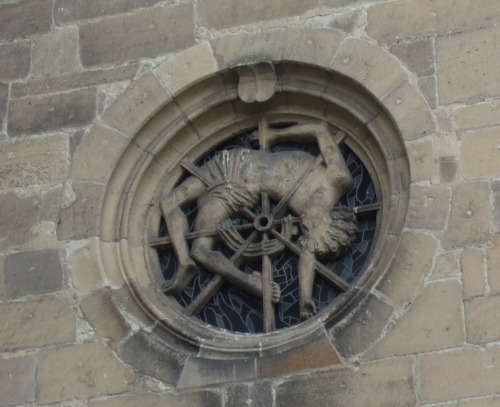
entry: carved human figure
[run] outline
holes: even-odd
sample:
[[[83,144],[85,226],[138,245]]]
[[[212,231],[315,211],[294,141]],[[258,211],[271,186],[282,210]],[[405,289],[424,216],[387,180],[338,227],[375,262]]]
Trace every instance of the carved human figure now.
[[[267,129],[267,139],[269,144],[283,141],[308,142],[316,140],[323,160],[315,166],[316,157],[302,151],[270,152],[239,148],[225,150],[198,168],[198,176],[190,176],[160,200],[160,206],[178,262],[178,267],[172,279],[166,282],[162,288],[165,293],[181,293],[198,272],[197,263],[213,273],[221,276],[229,283],[255,296],[262,296],[262,276],[257,271],[249,275],[240,270],[220,252],[213,250],[215,239],[211,236],[197,237],[189,247],[185,238],[188,228],[188,222],[181,208],[197,199],[198,212],[194,227],[195,231],[214,229],[221,222],[241,214],[245,210],[251,209],[258,201],[260,193],[266,193],[271,199],[278,201],[287,195],[287,208],[299,217],[302,234],[299,240],[300,251],[299,266],[299,302],[301,318],[305,320],[317,312],[312,295],[315,274],[314,265],[317,257],[338,256],[353,243],[357,228],[354,214],[346,209],[335,208],[339,201],[352,187],[352,178],[338,146],[342,136],[334,133],[328,124],[320,121],[295,125],[282,129]],[[272,291],[272,302],[280,302],[280,288],[274,283]],[[308,172],[305,176],[297,187],[298,178]],[[250,138],[259,140],[255,132]],[[295,185],[296,190],[290,195],[290,191]]]

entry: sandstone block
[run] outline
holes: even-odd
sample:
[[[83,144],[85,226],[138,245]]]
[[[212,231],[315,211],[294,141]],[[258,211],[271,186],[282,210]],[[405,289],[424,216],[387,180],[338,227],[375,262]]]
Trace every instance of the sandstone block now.
[[[432,180],[436,174],[434,150],[433,140],[427,139],[421,141],[415,142],[407,145],[408,155],[410,164],[411,180],[413,182],[428,180]]]
[[[2,389],[0,396],[0,406],[17,405],[36,401],[35,400],[35,358],[31,357],[18,357],[14,358],[0,360],[0,389]]]
[[[31,45],[29,41],[22,41],[14,43],[7,43],[0,45],[0,80],[10,80],[24,77],[29,73],[31,57]]]
[[[486,254],[486,261],[488,281],[490,285],[491,291],[495,293],[500,293],[500,275],[499,271],[500,257],[500,235],[496,235],[495,241],[492,246],[487,249]]]
[[[112,300],[110,293],[106,290],[99,290],[82,300],[80,306],[83,313],[88,322],[104,337],[111,338],[114,342],[118,342],[128,334],[130,327],[118,310]]]
[[[38,395],[38,400],[42,404],[75,398],[85,398],[97,395],[121,393],[132,388],[134,378],[132,371],[120,362],[105,345],[97,342],[92,342],[40,352],[37,371]]]
[[[202,0],[197,3],[196,15],[198,24],[205,27],[218,29],[242,25],[279,18],[302,14],[309,10],[313,9],[320,6],[321,0],[279,0],[271,2],[261,0],[257,0],[250,2],[243,0],[238,0],[230,2],[222,0]]]
[[[5,271],[7,294],[9,298],[18,298],[26,295],[48,293],[62,289],[63,285],[63,273],[59,257],[58,249],[49,249],[47,250],[31,251],[12,254],[7,256],[5,262]]]
[[[40,200],[36,197],[20,197],[16,194],[12,192],[4,194],[0,194],[0,206],[2,209],[0,212],[0,249],[4,249],[8,247],[14,247],[28,243],[30,238],[30,227],[38,221],[40,217]]]
[[[382,99],[399,86],[406,77],[398,61],[395,57],[378,47],[363,40],[355,39],[350,39],[343,42],[340,46],[330,66],[333,69],[345,74],[359,82],[378,98]]]
[[[462,251],[461,265],[462,277],[464,294],[464,298],[468,298],[480,295],[484,295],[486,291],[485,255],[483,250],[479,249],[466,249]]]
[[[0,302],[4,302],[3,301],[6,295],[5,271],[5,256],[2,254],[0,254]]]
[[[494,209],[493,211],[494,215],[495,232],[500,234],[500,181],[494,181],[492,184],[493,193]]]
[[[48,345],[69,342],[75,340],[75,317],[73,312],[69,306],[62,300],[50,296],[46,296],[34,301],[19,302],[0,304],[0,324],[3,328],[0,331],[0,349],[9,350],[23,349],[35,347],[40,347]]]
[[[180,354],[170,350],[152,339],[151,336],[143,332],[138,332],[128,339],[122,347],[121,353],[124,360],[142,373],[172,385],[176,384],[178,380],[185,362],[186,357]]]
[[[332,15],[332,17],[328,16],[329,22],[328,26],[335,29],[341,30],[347,33],[351,32],[361,24],[362,10],[347,10]],[[351,3],[355,2],[355,0],[352,0]],[[322,2],[326,3],[325,0]],[[338,2],[338,0],[335,1]]]
[[[500,346],[496,345],[483,349],[475,348],[461,349],[440,353],[427,354],[422,356],[420,364],[420,377],[421,389],[420,394],[423,403],[437,402],[499,393],[500,389],[500,383],[498,379],[500,371],[499,361],[500,357]]]
[[[389,50],[395,55],[412,71],[416,73],[418,77],[430,75],[434,74],[434,45],[432,40],[427,39],[406,43],[396,43],[390,46]]]
[[[103,117],[103,121],[124,134],[130,136],[134,135],[154,113],[170,99],[158,80],[154,75],[147,75],[134,82],[126,91],[106,112]]]
[[[111,158],[120,156],[127,146],[129,141],[124,135],[109,127],[96,123],[83,138],[83,139],[76,147],[73,156],[73,163],[70,173],[71,180],[99,182],[107,183],[114,169]]]
[[[422,94],[426,99],[430,107],[434,109],[438,108],[437,93],[437,83],[435,75],[418,78],[417,84]]]
[[[454,252],[444,253],[438,256],[435,262],[435,264],[430,277],[431,281],[460,276],[460,269],[461,271],[459,260]]]
[[[42,193],[41,216],[41,220],[47,222],[57,223],[59,216],[59,201],[61,196],[62,186],[58,185],[54,187],[46,190]]]
[[[375,5],[368,9],[367,24],[367,34],[382,42],[390,42],[402,38],[441,32],[458,31],[465,31],[493,24],[498,5],[495,0],[484,1],[479,9],[475,3],[468,0],[443,0],[436,2],[424,2],[417,0],[406,1]]]
[[[495,177],[500,176],[500,127],[469,131],[462,136],[461,152],[462,172],[463,176],[468,179],[486,177]]]
[[[8,131],[10,136],[19,136],[25,134],[34,134],[48,131],[81,126],[88,124],[94,119],[96,112],[96,89],[85,89],[62,94],[56,94],[34,98],[24,98],[11,100],[9,107],[9,122]]]
[[[328,407],[336,406],[364,406],[377,407],[400,406],[415,406],[415,400],[412,381],[412,367],[410,361],[405,358],[395,358],[387,361],[366,364],[356,371],[348,369],[337,369],[321,373],[310,374],[289,380],[279,385],[276,390],[276,407],[303,406]]]
[[[93,238],[88,240],[68,242],[67,249],[68,266],[70,270],[73,284],[80,292],[86,292],[94,290],[103,286],[102,266],[99,261],[100,257],[99,242],[99,238]]]
[[[27,96],[33,96],[70,90],[77,88],[89,87],[116,82],[129,80],[133,79],[138,70],[138,64],[128,64],[127,66],[98,70],[86,71],[74,73],[62,74],[55,77],[39,77],[24,83],[22,82],[13,83],[11,87],[11,98],[19,98]]]
[[[464,341],[464,333],[462,307],[462,290],[458,281],[450,280],[432,283],[426,286],[420,296],[416,298],[411,307],[395,324],[392,328],[369,355],[370,358],[384,358],[396,355],[404,355],[439,350],[462,345]]]
[[[9,94],[9,86],[6,84],[0,83],[0,129],[4,128],[5,117],[7,109],[7,106]]]
[[[439,158],[439,170],[440,180],[445,183],[451,182],[455,180],[457,174],[458,166],[456,157],[452,156],[444,156]]]
[[[205,390],[203,391],[191,391],[187,393],[177,394],[172,393],[156,394],[142,394],[130,395],[123,397],[116,397],[104,400],[95,400],[89,401],[89,407],[135,407],[139,406],[144,407],[218,407],[222,405],[221,395],[215,391]]]
[[[29,0],[27,1],[22,1],[12,4],[7,4],[0,6],[0,40],[11,40],[20,37],[24,37],[32,34],[43,33],[50,31],[52,20],[52,4],[51,0]]]
[[[487,182],[470,182],[453,187],[452,192],[451,211],[447,228],[443,237],[442,242],[443,248],[448,249],[462,247],[469,244],[479,244],[487,242],[493,236],[492,213],[490,206],[491,190]]]
[[[474,129],[474,128],[491,126],[500,125],[500,104],[482,103],[458,108],[454,111],[455,121],[455,125],[457,129],[462,130]]]
[[[72,197],[71,201],[63,204],[60,210],[60,221],[58,224],[57,235],[59,240],[68,240],[83,239],[97,236],[100,222],[100,214],[104,192],[104,187],[101,185],[96,185],[84,182],[75,182],[73,183],[66,183],[62,193],[63,197],[68,196]]]
[[[451,192],[448,188],[429,186],[412,185],[406,226],[412,228],[420,229],[439,230],[443,229],[446,223],[451,196]]]
[[[84,2],[77,0],[57,0],[54,9],[54,15],[56,22],[60,24],[71,21],[94,18],[127,12],[142,7],[147,7],[152,6],[161,1],[159,0],[89,0]],[[174,2],[169,0],[168,3]]]
[[[495,45],[500,39],[500,27],[494,27],[447,36],[439,37],[436,42],[436,47],[438,66],[438,91],[440,103],[445,105],[457,102],[463,103],[479,101],[489,97],[496,97],[500,91],[500,84],[497,79],[500,74],[499,54]],[[464,9],[459,14],[469,18]],[[483,10],[487,12],[488,6]],[[476,63],[482,61],[481,65]]]
[[[401,235],[398,248],[394,256],[394,259],[387,273],[379,285],[378,289],[398,305],[401,306],[415,299],[421,288],[424,279],[431,268],[437,245],[437,241],[430,235],[410,231],[406,231]]]
[[[367,299],[359,308],[354,311],[352,316],[347,323],[336,327],[332,331],[334,341],[340,353],[345,357],[357,354],[367,348],[373,340],[377,339],[388,322],[394,311],[393,307],[384,302],[373,295],[369,295]]]
[[[69,144],[66,135],[58,135],[49,137],[25,139],[15,139],[11,141],[4,141],[0,150],[0,188],[25,188],[34,185],[40,185],[58,183],[64,181],[67,177],[69,169]]]
[[[476,297],[465,303],[465,316],[467,337],[467,341],[473,343],[482,344],[490,342],[494,342],[500,340],[500,326],[498,323],[500,316],[500,296],[487,296],[485,297]]]
[[[141,58],[154,57],[194,45],[194,24],[193,9],[190,4],[177,5],[143,9],[129,15],[105,18],[97,21],[83,24],[80,28],[80,49],[82,64],[87,67],[101,64],[118,63]]]
[[[33,49],[32,72],[32,76],[45,75],[55,75],[67,72],[76,71],[79,67],[78,43],[79,37],[78,29],[75,27],[66,27],[55,30],[57,31],[41,36],[35,40]]]
[[[264,381],[262,382],[257,382],[250,384],[243,383],[230,386],[226,392],[226,400],[225,407],[240,407],[242,402],[244,402],[248,405],[254,407],[268,407],[273,405],[273,384],[269,382]]]

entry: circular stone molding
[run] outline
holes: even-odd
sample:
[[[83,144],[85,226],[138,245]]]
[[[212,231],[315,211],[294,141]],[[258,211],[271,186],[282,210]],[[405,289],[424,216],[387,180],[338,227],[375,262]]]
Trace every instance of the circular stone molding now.
[[[139,329],[150,333],[161,346],[194,356],[203,355],[212,359],[246,359],[279,354],[326,337],[336,345],[331,329],[335,326],[335,337],[354,328],[351,316],[377,296],[377,285],[390,267],[406,217],[409,193],[410,173],[404,140],[414,140],[430,132],[428,128],[415,130],[414,121],[400,110],[408,98],[418,120],[427,110],[421,97],[405,79],[404,74],[391,56],[376,47],[359,40],[341,40],[339,34],[312,31],[298,32],[291,30],[286,34],[228,36],[215,41],[212,45],[202,44],[185,51],[156,68],[154,72],[135,81],[105,114],[76,154],[73,169],[74,179],[98,182],[106,186],[100,218],[101,256],[108,281],[116,282],[119,271],[128,290],[128,295],[140,308],[129,307],[127,313],[140,322]],[[185,162],[198,163],[210,152],[237,136],[258,128],[262,120],[277,126],[314,122],[326,123],[345,134],[344,143],[363,164],[372,182],[378,199],[376,231],[367,259],[350,287],[315,315],[292,327],[264,333],[241,333],[218,328],[185,314],[185,309],[171,296],[167,296],[160,290],[165,281],[157,249],[151,243],[159,238],[162,220],[159,204],[164,193],[172,190],[186,177]],[[85,142],[90,146],[104,134],[112,140],[116,150],[110,153],[109,164],[102,170],[78,166],[85,156]],[[264,69],[263,78],[275,75],[273,91],[262,96],[249,85],[241,86],[242,71],[258,64],[267,64],[272,70]],[[267,233],[271,219],[264,215],[254,221],[255,228]],[[320,41],[332,47],[311,54],[311,42],[316,45]],[[370,333],[378,336],[385,322]],[[370,77],[360,66],[377,73]],[[399,97],[396,105],[391,102],[396,93]],[[141,315],[148,314],[148,323]]]

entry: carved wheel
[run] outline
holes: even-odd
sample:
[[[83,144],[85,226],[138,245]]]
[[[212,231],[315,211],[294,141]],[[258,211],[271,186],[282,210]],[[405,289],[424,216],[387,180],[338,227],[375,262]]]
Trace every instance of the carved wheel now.
[[[182,208],[191,226],[189,231],[184,237],[188,243],[200,236],[211,236],[217,239],[216,249],[221,252],[242,271],[248,274],[257,271],[262,273],[263,294],[260,300],[226,283],[222,277],[211,273],[200,267],[198,274],[181,294],[171,295],[183,308],[184,315],[196,317],[214,326],[236,332],[269,332],[289,327],[300,323],[297,274],[299,249],[298,240],[301,235],[299,220],[288,208],[288,201],[300,185],[322,160],[317,145],[288,143],[269,147],[266,134],[269,127],[282,128],[295,123],[268,123],[264,118],[258,123],[259,141],[259,150],[272,152],[294,150],[305,151],[318,157],[308,170],[298,178],[287,194],[278,202],[272,201],[265,193],[261,193],[260,201],[254,208],[243,210],[241,214],[221,223],[213,230],[192,231],[196,214],[196,205]],[[345,142],[339,146],[354,179],[354,188],[338,203],[352,209],[358,220],[358,232],[353,246],[339,259],[316,260],[314,267],[316,273],[313,297],[319,312],[353,288],[364,270],[376,235],[378,211],[381,207],[371,178],[365,166]],[[166,280],[172,278],[177,267],[177,261],[164,221],[162,221],[157,238],[150,240],[149,245],[158,251],[163,274]],[[195,162],[183,160],[181,164],[187,176],[201,177],[196,169],[215,156],[220,151],[237,147],[256,148],[256,144],[250,141],[249,135],[254,132],[254,128],[244,131]],[[281,287],[281,300],[277,305],[272,302],[273,282]]]

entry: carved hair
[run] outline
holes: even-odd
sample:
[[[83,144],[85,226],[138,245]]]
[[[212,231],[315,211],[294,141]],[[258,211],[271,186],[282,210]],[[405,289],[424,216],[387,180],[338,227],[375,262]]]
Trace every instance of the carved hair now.
[[[354,243],[357,231],[357,220],[352,210],[346,207],[332,209],[329,218],[326,214],[324,217],[324,224],[329,223],[327,227],[317,227],[313,230],[308,231],[303,224],[305,218],[301,218],[304,234],[299,240],[299,245],[309,251],[313,252],[319,257],[338,257],[344,254],[347,249]]]

